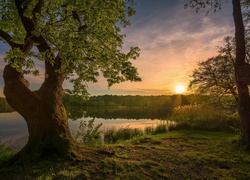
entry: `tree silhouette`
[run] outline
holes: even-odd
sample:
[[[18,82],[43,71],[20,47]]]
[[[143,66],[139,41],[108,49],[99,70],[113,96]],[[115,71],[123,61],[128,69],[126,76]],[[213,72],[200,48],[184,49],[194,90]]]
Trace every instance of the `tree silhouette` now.
[[[238,99],[238,96],[235,77],[235,70],[234,66],[235,60],[235,39],[229,36],[224,38],[224,42],[223,46],[219,47],[219,54],[216,56],[200,62],[198,62],[198,68],[194,70],[192,76],[191,74],[192,79],[189,84],[190,88],[195,91],[202,94],[216,94],[221,96],[230,94],[234,96],[237,103]],[[246,60],[249,61],[249,58]]]

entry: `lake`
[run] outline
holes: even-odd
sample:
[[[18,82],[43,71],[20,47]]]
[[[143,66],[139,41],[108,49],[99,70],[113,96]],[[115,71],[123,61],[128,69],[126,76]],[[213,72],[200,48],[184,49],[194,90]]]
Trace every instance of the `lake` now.
[[[25,145],[28,139],[28,133],[27,126],[25,120],[16,112],[12,112],[14,113],[0,113],[0,138],[1,142],[5,144],[7,146],[19,150]],[[101,118],[97,117],[99,118],[95,118],[95,124],[99,124],[101,123],[103,124],[101,128],[101,130],[103,130],[113,128],[120,128],[130,126],[128,127],[137,128],[141,128],[143,129],[148,126],[153,126],[159,124],[162,120],[156,118],[156,119],[150,118],[152,119],[143,118],[139,119],[117,118]],[[80,120],[81,121],[93,119],[90,117],[86,118],[82,117],[80,119],[76,120],[69,120],[69,124],[71,131],[72,134],[76,133],[79,127]]]

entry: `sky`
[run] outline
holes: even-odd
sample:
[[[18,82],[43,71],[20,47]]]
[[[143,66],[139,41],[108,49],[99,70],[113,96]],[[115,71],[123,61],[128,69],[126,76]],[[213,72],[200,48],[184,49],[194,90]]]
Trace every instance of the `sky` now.
[[[217,55],[217,46],[221,45],[224,37],[234,35],[234,27],[231,1],[227,0],[222,0],[222,9],[215,13],[211,12],[206,17],[206,12],[202,11],[196,14],[195,10],[185,9],[181,0],[135,0],[136,4],[135,8],[137,13],[131,19],[131,25],[122,31],[126,36],[124,47],[137,46],[141,49],[140,57],[136,60],[132,60],[133,64],[138,70],[139,74],[143,82],[126,82],[114,85],[110,88],[107,87],[107,83],[105,79],[101,77],[98,78],[98,83],[88,83],[88,90],[91,95],[102,95],[106,94],[121,95],[167,95],[176,94],[175,90],[176,86],[181,85],[185,87],[185,93],[192,93],[186,91],[190,80],[190,76],[196,67],[198,62]],[[5,64],[3,59],[9,48],[0,42],[0,74],[2,75],[3,69]],[[34,88],[43,81],[43,76],[37,77],[28,77],[32,88]],[[0,75],[0,96],[3,96],[3,77]],[[64,88],[72,89],[72,85],[65,81]],[[38,65],[37,67],[43,68]]]

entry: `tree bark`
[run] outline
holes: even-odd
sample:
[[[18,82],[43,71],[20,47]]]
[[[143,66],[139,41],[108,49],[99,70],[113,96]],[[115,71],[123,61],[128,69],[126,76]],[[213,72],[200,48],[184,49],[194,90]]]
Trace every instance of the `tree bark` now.
[[[35,161],[42,158],[53,156],[70,159],[82,159],[79,146],[72,136],[70,132],[65,108],[62,102],[62,91],[63,93],[62,85],[64,78],[60,73],[55,73],[45,80],[45,81],[39,90],[34,92],[30,91],[28,87],[29,83],[22,75],[9,65],[7,65],[4,70],[4,83],[5,81],[4,93],[8,102],[12,107],[14,109],[23,116],[28,126],[29,135],[28,144],[12,158],[11,163],[22,163],[28,160]]]
[[[240,0],[232,0],[233,4],[233,14],[235,26],[236,51],[235,69],[235,73],[238,92],[238,111],[241,122],[242,127],[243,141],[242,141],[244,145],[246,145],[247,150],[250,150],[250,103],[248,86],[240,81],[239,75],[239,71],[240,67],[245,65],[246,64],[245,59],[245,50],[246,52],[245,43],[245,36],[243,20],[242,16]]]

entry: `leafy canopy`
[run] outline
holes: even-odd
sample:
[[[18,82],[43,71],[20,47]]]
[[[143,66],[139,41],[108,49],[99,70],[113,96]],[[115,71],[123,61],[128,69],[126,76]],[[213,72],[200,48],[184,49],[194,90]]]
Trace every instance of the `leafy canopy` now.
[[[133,0],[117,0],[113,1],[107,0],[4,0],[0,2],[0,36],[2,41],[9,44],[12,48],[7,54],[5,60],[21,73],[32,73],[39,76],[39,72],[35,67],[35,60],[39,60],[51,65],[59,73],[63,73],[74,85],[75,93],[82,94],[86,94],[86,82],[97,82],[97,78],[101,73],[108,80],[108,86],[128,80],[133,81],[140,81],[137,70],[130,61],[130,59],[136,59],[139,55],[139,47],[122,48],[125,35],[121,33],[121,29],[131,24],[127,19],[135,13],[133,6]],[[28,50],[23,50],[28,41],[32,41],[35,48]],[[39,41],[42,37],[43,41]],[[47,46],[40,47],[45,44]],[[50,75],[46,74],[47,78]]]

